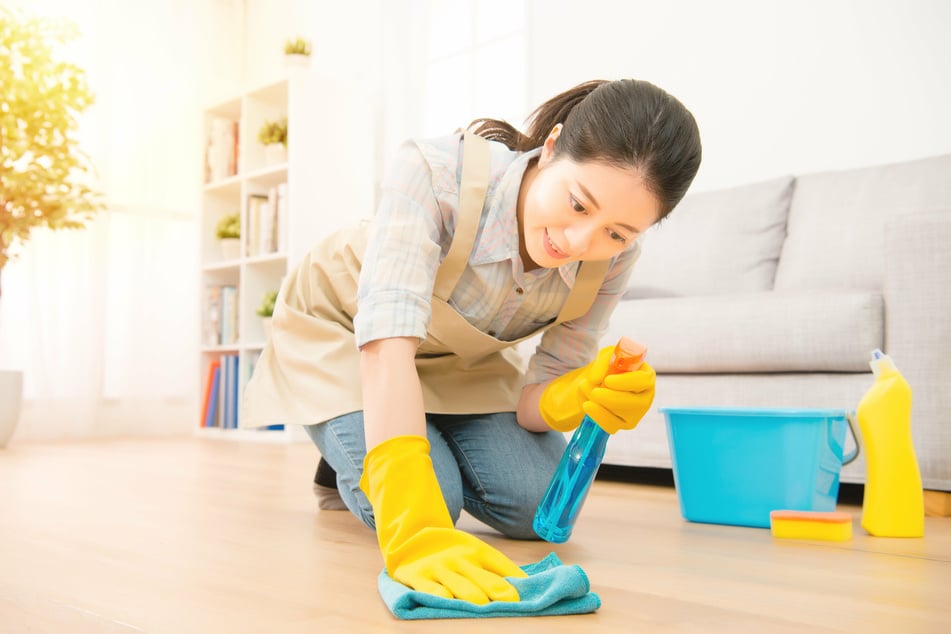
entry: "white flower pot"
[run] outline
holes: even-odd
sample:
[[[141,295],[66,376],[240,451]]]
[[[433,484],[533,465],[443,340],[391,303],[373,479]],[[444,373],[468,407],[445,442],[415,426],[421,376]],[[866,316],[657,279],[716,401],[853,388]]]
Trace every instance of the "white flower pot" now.
[[[263,339],[266,341],[270,339],[272,332],[272,317],[261,317],[261,321],[263,334]]]
[[[19,420],[22,401],[23,375],[21,371],[0,370],[0,448],[5,447],[15,430]]]
[[[240,238],[226,238],[219,240],[221,251],[222,261],[228,261],[240,259]]]
[[[265,159],[265,163],[269,166],[273,166],[286,163],[287,159],[287,154],[286,147],[281,143],[272,143],[274,144],[269,144],[264,147]]]
[[[285,54],[285,68],[309,68],[310,64],[310,56],[301,54]]]

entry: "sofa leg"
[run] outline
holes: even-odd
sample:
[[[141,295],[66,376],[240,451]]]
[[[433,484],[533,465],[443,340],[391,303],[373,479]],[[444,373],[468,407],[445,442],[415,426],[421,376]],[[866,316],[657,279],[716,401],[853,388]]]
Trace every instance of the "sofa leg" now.
[[[933,517],[951,517],[951,492],[938,491],[932,490],[924,490],[924,497],[925,515]]]

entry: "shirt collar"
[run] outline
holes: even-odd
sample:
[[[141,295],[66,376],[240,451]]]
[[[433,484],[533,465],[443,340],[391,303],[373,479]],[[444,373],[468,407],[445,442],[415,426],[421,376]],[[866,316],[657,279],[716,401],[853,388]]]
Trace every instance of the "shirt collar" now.
[[[507,260],[515,260],[519,263],[515,268],[521,272],[517,219],[517,201],[522,179],[531,160],[539,156],[541,147],[517,155],[502,172],[492,175],[487,193],[488,205],[473,254],[470,259],[471,264],[476,265],[499,262]],[[580,262],[571,262],[558,268],[559,275],[570,289],[573,285]]]
[[[515,156],[503,171],[492,173],[487,193],[487,204],[476,246],[470,262],[476,265],[503,261],[518,256],[518,239],[516,210],[519,190],[524,173],[530,161],[541,153],[539,148]]]

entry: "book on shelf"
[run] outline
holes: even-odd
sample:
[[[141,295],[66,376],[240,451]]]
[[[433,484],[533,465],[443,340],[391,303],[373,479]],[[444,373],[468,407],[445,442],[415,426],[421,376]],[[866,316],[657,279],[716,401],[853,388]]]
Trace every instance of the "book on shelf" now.
[[[221,345],[230,345],[238,342],[238,291],[237,287],[229,285],[221,286]]]
[[[220,414],[216,426],[223,428],[227,428],[227,422],[229,417],[231,374],[230,359],[229,355],[222,355],[221,359],[222,377],[221,389],[219,393],[219,408]]]
[[[205,315],[203,325],[203,341],[206,346],[231,345],[238,342],[238,290],[236,286],[230,285],[208,285],[206,289],[205,298]]]
[[[238,428],[239,420],[240,382],[239,372],[240,364],[238,354],[223,354],[211,360],[209,364],[205,386],[202,415],[200,423],[202,428],[215,428],[227,430]],[[247,358],[249,376],[253,373],[257,359],[257,355],[252,355]],[[278,431],[286,429],[283,424],[273,424],[259,429],[262,431]]]
[[[207,286],[205,296],[205,305],[203,327],[203,341],[205,346],[216,346],[221,344],[221,286]]]
[[[266,254],[270,252],[267,248],[264,236],[269,231],[270,221],[270,214],[268,210],[268,196],[259,194],[250,194],[247,201],[249,232],[247,244],[248,256],[252,257]]]
[[[239,359],[238,355],[231,355],[232,373],[232,382],[230,394],[231,402],[229,407],[230,417],[228,424],[228,429],[237,429],[238,425],[238,407],[240,392],[239,365]]]
[[[208,135],[205,156],[205,183],[212,183],[238,174],[239,167],[238,162],[239,125],[238,121],[220,117],[212,117],[208,126]]]
[[[249,232],[246,248],[248,257],[265,255],[286,251],[287,186],[285,182],[268,189],[267,194],[249,194],[247,203]]]
[[[235,354],[225,354],[220,356],[218,362],[220,366],[216,372],[220,377],[217,387],[217,392],[210,397],[211,403],[209,408],[214,410],[213,414],[205,417],[210,424],[205,425],[226,429],[236,429],[238,425],[239,379],[239,356]]]
[[[259,247],[261,254],[270,254],[277,250],[275,235],[277,228],[275,188],[271,187],[265,199],[265,203],[261,207],[260,211],[262,215],[261,222],[261,229],[259,239]]]
[[[209,365],[203,406],[202,423],[202,427],[214,427],[216,422],[218,399],[220,384],[221,368],[219,359],[214,359]]]
[[[288,227],[287,223],[288,215],[287,183],[285,182],[277,185],[275,189],[275,204],[276,210],[274,215],[276,224],[274,234],[275,247],[278,252],[283,253],[287,253],[287,235]]]

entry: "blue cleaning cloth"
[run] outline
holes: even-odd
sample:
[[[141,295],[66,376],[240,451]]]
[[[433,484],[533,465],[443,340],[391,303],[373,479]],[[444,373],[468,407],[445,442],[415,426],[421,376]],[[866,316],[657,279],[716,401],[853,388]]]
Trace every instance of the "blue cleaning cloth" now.
[[[578,614],[594,612],[600,607],[601,601],[597,594],[590,592],[590,584],[584,571],[578,565],[564,566],[555,553],[551,553],[541,560],[521,567],[529,576],[525,578],[506,578],[518,591],[520,598],[518,602],[494,601],[484,605],[479,605],[458,599],[449,599],[413,590],[407,586],[390,578],[385,569],[379,574],[378,585],[381,596],[392,614],[398,618],[408,620],[431,619],[542,616]]]

